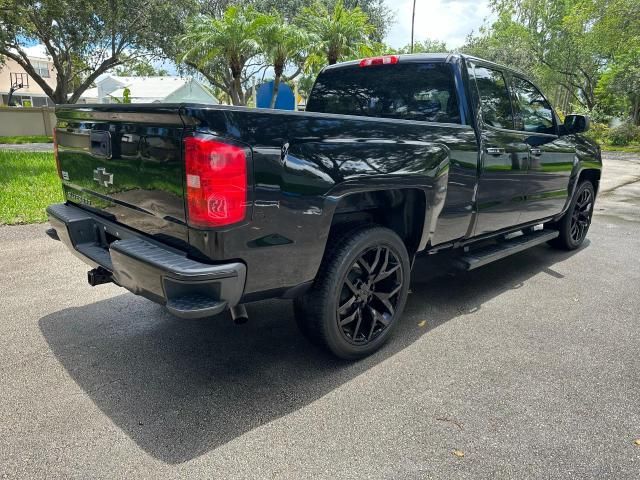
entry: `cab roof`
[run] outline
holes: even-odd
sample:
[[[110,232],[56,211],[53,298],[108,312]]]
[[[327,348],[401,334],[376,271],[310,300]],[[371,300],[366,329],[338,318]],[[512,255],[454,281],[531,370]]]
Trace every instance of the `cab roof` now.
[[[519,75],[525,75],[525,73],[517,69],[496,63],[488,60],[473,56],[459,53],[417,53],[413,54],[398,54],[398,63],[420,63],[427,62],[436,63],[440,62],[453,63],[457,60],[466,60],[480,62],[486,65],[502,70],[510,71]],[[359,66],[361,59],[338,63],[333,65],[326,66],[322,71],[354,67]],[[382,56],[389,56],[394,54],[388,55],[379,55]]]

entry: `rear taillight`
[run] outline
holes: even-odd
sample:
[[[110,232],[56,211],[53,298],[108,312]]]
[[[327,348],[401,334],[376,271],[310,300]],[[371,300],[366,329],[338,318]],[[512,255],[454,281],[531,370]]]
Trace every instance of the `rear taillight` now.
[[[245,150],[239,147],[207,138],[199,137],[188,137],[184,140],[185,150],[187,209],[189,225],[196,227],[217,227],[232,224],[244,220],[246,213],[247,191],[247,163]]]
[[[58,145],[56,130],[55,126],[53,129],[53,140],[54,156],[56,164],[58,176],[62,179],[63,178],[59,156]]]
[[[381,65],[397,64],[400,58],[396,55],[388,55],[386,56],[374,57],[362,59],[359,64],[360,67],[365,67]]]

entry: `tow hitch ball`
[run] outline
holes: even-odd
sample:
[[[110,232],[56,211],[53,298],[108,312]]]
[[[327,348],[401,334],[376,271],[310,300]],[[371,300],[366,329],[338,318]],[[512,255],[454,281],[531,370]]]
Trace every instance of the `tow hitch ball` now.
[[[113,282],[112,273],[102,267],[98,267],[88,271],[87,277],[88,275],[88,281],[89,285],[94,286]]]

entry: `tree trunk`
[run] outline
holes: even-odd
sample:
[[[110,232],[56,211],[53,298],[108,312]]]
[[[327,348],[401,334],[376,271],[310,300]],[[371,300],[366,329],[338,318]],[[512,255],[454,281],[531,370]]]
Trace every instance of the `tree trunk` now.
[[[66,89],[62,88],[63,84],[59,83],[51,98],[56,104],[62,104],[71,103],[66,91]]]
[[[233,87],[231,91],[231,98],[233,106],[244,106],[242,91],[241,81],[240,74],[236,75],[234,73],[233,78]]]
[[[283,65],[275,65],[274,70],[275,76],[273,89],[270,101],[270,107],[268,108],[274,109],[276,103],[280,85],[281,79],[283,73],[284,67]]]
[[[281,76],[277,75],[276,75],[274,80],[274,84],[270,102],[270,108],[273,109],[275,108],[277,98],[279,90]]]
[[[86,77],[83,81],[75,90],[69,98],[67,95],[68,91],[69,79],[71,76],[71,70],[67,71],[64,81],[59,84],[56,93],[60,98],[60,100],[65,100],[61,103],[70,103],[75,104],[79,99],[81,94],[88,89],[101,74],[113,67],[121,64],[119,57],[113,56],[103,61],[87,78]]]
[[[242,72],[244,68],[244,62],[236,60],[232,60],[229,65],[229,70],[230,70],[232,79],[230,92],[233,105],[238,106],[245,106],[244,94],[242,86]]]

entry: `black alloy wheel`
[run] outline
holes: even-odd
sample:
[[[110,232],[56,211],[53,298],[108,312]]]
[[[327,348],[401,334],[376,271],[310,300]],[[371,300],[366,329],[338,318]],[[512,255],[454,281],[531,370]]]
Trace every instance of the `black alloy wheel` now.
[[[395,313],[403,283],[401,264],[395,253],[389,247],[379,246],[363,252],[351,266],[345,277],[340,294],[340,299],[336,317],[338,325],[343,336],[348,342],[357,345],[365,345],[374,340],[390,325]]]
[[[362,358],[378,350],[391,335],[402,314],[409,290],[410,272],[409,254],[403,240],[392,230],[379,226],[363,226],[331,237],[327,245],[327,250],[312,288],[294,302],[296,321],[302,332],[311,342],[323,346],[340,358],[352,360]]]
[[[588,232],[592,220],[595,198],[595,190],[593,185],[590,181],[586,180],[580,183],[577,187],[570,204],[566,212],[561,219],[550,225],[553,228],[557,228],[559,232],[559,236],[548,243],[555,247],[567,250],[573,250],[578,248],[584,241]]]
[[[576,243],[581,244],[585,237],[591,222],[593,207],[593,192],[589,189],[583,189],[579,194],[573,209],[570,226],[570,235],[572,240]]]

